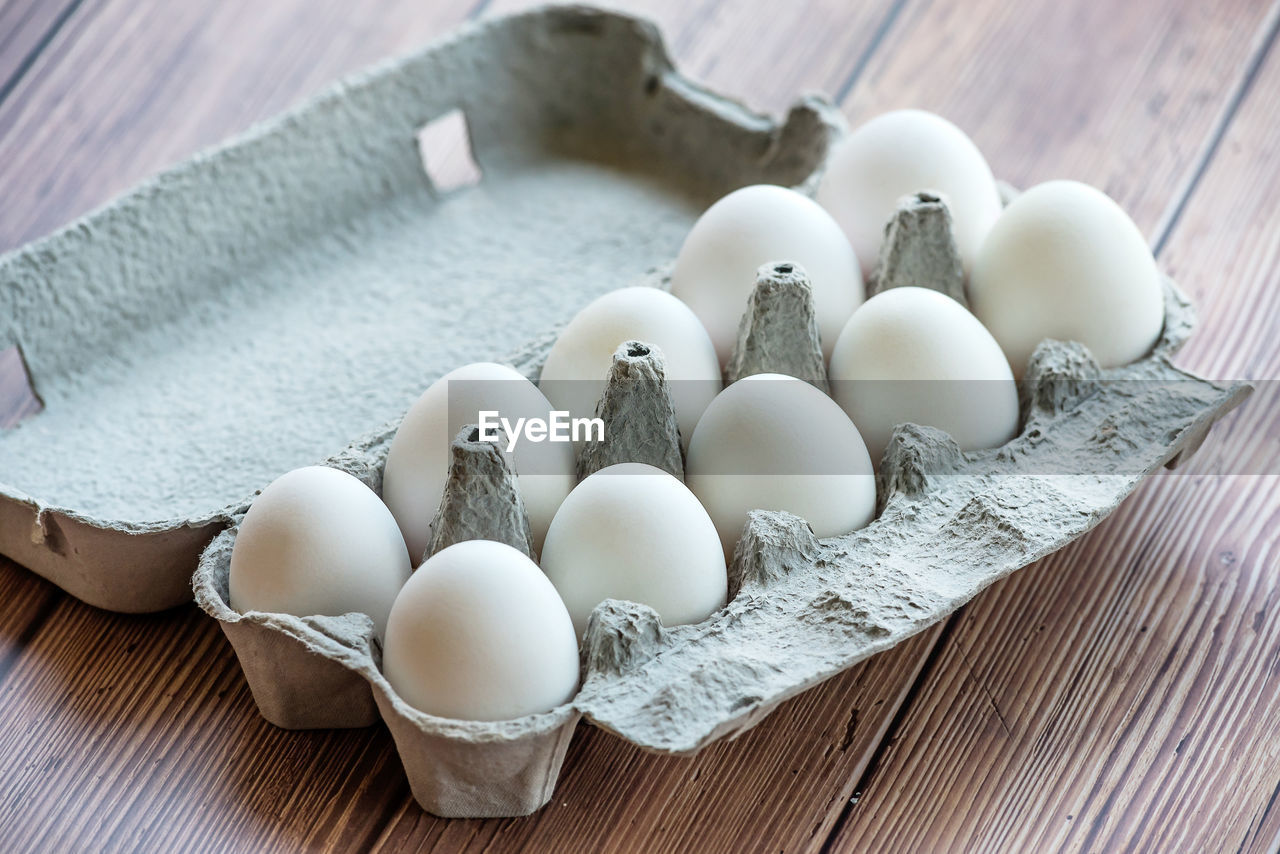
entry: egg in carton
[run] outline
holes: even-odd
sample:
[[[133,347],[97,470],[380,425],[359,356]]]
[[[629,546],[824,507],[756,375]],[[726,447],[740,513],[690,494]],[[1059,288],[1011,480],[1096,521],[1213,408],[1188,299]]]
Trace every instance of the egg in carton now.
[[[1150,355],[1134,365],[1103,371],[1081,345],[1044,341],[1021,385],[1023,424],[1018,437],[1000,448],[965,453],[941,430],[908,424],[895,430],[878,472],[879,519],[867,529],[819,540],[804,520],[784,512],[753,511],[730,563],[728,605],[701,623],[669,627],[646,605],[608,599],[592,612],[582,644],[582,686],[572,702],[546,713],[498,723],[444,720],[404,704],[379,670],[379,650],[368,618],[237,614],[227,605],[226,586],[235,529],[222,534],[205,554],[195,581],[196,600],[221,623],[239,655],[259,707],[271,722],[288,727],[368,725],[380,714],[390,727],[418,803],[444,816],[522,815],[548,801],[575,726],[581,716],[648,750],[685,754],[752,726],[784,700],[940,620],[992,582],[1065,544],[1100,521],[1149,472],[1191,454],[1213,420],[1239,402],[1248,388],[1207,383],[1170,366],[1169,358],[1191,330],[1191,308],[1171,281],[1165,280],[1165,332]],[[582,477],[615,462],[639,460],[682,475],[681,442],[660,351],[639,340],[619,345],[598,410],[608,441],[586,447],[578,460]],[[826,379],[810,287],[800,264],[783,258],[760,267],[726,372],[729,382],[761,372],[785,372],[825,389]],[[434,527],[433,548],[468,538],[500,539],[531,553],[519,489],[503,456],[467,428],[453,441],[450,477]],[[904,199],[890,223],[870,291],[923,283],[963,301],[964,277],[944,201],[925,191]],[[329,461],[377,488],[390,434],[382,433]],[[548,336],[528,347],[514,363],[533,380],[551,340]],[[1068,490],[1041,478],[1006,476],[1048,470],[1072,471]],[[451,507],[487,507],[464,518]]]

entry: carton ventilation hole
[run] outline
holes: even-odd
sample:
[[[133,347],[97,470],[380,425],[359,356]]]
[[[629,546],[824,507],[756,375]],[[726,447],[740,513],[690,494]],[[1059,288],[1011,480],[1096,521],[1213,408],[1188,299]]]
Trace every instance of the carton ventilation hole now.
[[[484,175],[474,158],[465,115],[460,109],[454,109],[427,124],[418,133],[417,139],[424,168],[437,191],[442,194],[478,184]]]
[[[15,426],[21,421],[40,412],[43,408],[43,403],[35,392],[24,360],[18,346],[0,349],[0,429],[7,429]]]

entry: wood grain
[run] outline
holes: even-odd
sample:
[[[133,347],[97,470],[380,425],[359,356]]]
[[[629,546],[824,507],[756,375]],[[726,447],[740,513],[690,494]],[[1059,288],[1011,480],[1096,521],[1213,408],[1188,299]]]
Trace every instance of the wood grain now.
[[[993,588],[969,606],[903,722],[899,737],[836,840],[835,848],[1112,850],[1136,848],[1173,851],[1274,850],[1280,843],[1280,652],[1279,579],[1280,477],[1214,475],[1211,461],[1192,461],[1191,474],[1166,476],[1149,484],[1094,534]],[[1201,305],[1201,325],[1180,362],[1212,377],[1277,377],[1276,317],[1279,177],[1272,154],[1280,143],[1280,52],[1271,50],[1170,234],[1162,259]],[[1268,386],[1210,441],[1243,453],[1259,431],[1280,421],[1278,395]]]
[[[909,1],[843,106],[855,122],[889,109],[911,106],[937,111],[965,129],[982,150],[998,177],[1023,187],[1054,178],[1072,178],[1094,184],[1116,199],[1155,242],[1189,184],[1247,70],[1253,50],[1264,33],[1271,4],[1250,0],[1165,0],[1161,2],[1100,3],[1041,0],[966,3]]]
[[[1280,840],[1276,596],[1274,535],[1280,504],[1275,479],[1169,476],[1149,485],[1093,535],[988,591],[946,628],[928,632],[793,700],[744,737],[685,760],[650,756],[592,728],[578,732],[553,803],[530,819],[442,822],[416,808],[385,730],[287,734],[257,716],[235,660],[216,626],[190,607],[147,619],[95,612],[0,558],[0,830],[4,850],[191,847],[263,850],[529,848],[761,850],[928,846],[1097,849],[1126,843],[1172,851],[1227,841],[1266,851]],[[1276,375],[1277,169],[1260,152],[1278,147],[1275,57],[1252,80],[1251,57],[1261,56],[1275,12],[1254,2],[1096,4],[1053,1],[955,3],[897,0],[851,5],[830,0],[782,4],[648,0],[623,5],[658,18],[680,66],[759,107],[778,111],[806,86],[849,95],[842,104],[855,121],[892,106],[936,108],[972,133],[1001,176],[1023,184],[1066,175],[1100,184],[1127,206],[1204,308],[1204,328],[1187,349],[1186,364],[1216,374]],[[0,250],[50,230],[169,163],[287,105],[341,73],[434,35],[487,4],[342,3],[182,3],[82,0],[0,103]],[[1280,413],[1258,406],[1219,430],[1240,447]],[[523,0],[494,0],[486,14],[530,4]]]
[[[386,730],[287,732],[268,725],[256,712],[235,656],[216,625],[189,606],[163,615],[141,617],[105,613],[59,594],[55,606],[10,663],[0,696],[0,834],[5,851],[174,850],[181,845],[245,850],[360,849],[381,828],[388,799],[397,802],[408,790]],[[47,596],[53,587],[0,558],[0,587],[39,585]]]
[[[1140,845],[1155,851],[1228,851],[1239,845],[1280,781],[1280,684],[1274,543],[1268,532],[1280,524],[1280,490],[1276,479],[1173,476],[1152,484],[1090,537],[1002,583],[970,605],[948,640],[935,670],[909,710],[894,744],[837,838],[838,849],[940,850],[1118,850]],[[1251,505],[1263,509],[1260,515],[1238,513]]]
[[[31,64],[74,11],[78,0],[6,0],[0,7],[0,103],[16,85],[18,81],[29,69]]]
[[[359,4],[330,0],[264,3],[253,0],[172,3],[165,0],[87,0],[64,25],[0,107],[0,187],[5,187],[5,204],[0,205],[0,251],[48,233],[168,165],[280,111],[346,73],[447,32],[478,8],[475,2],[424,3],[413,0],[388,0]]]

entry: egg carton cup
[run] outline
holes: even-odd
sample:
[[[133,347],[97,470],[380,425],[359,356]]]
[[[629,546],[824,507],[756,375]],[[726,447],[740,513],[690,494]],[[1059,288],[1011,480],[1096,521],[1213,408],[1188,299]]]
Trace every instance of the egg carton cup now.
[[[572,704],[514,721],[490,722],[453,721],[424,714],[403,701],[380,673],[381,655],[370,618],[362,614],[304,617],[256,612],[237,613],[227,604],[230,561],[236,530],[235,526],[215,537],[202,555],[193,583],[198,604],[219,622],[236,653],[259,710],[269,722],[287,729],[345,728],[366,727],[384,720],[392,735],[415,798],[424,809],[444,817],[487,817],[527,815],[549,801],[580,714]]]

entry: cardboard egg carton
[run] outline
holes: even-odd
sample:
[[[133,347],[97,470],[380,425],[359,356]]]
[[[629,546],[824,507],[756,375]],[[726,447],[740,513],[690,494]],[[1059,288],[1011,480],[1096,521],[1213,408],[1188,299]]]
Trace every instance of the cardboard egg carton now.
[[[879,472],[880,514],[865,530],[818,541],[801,518],[774,512],[753,513],[732,561],[728,606],[697,625],[664,627],[651,608],[610,599],[592,613],[583,643],[583,686],[573,701],[551,712],[499,723],[444,720],[408,707],[384,680],[369,618],[237,613],[228,606],[228,570],[238,524],[256,488],[365,434],[327,461],[378,491],[396,419],[431,380],[464,363],[498,357],[529,336],[563,323],[591,299],[655,267],[644,283],[658,286],[689,225],[713,200],[742,185],[767,182],[811,190],[844,120],[821,99],[803,99],[781,123],[704,90],[673,69],[654,26],[626,15],[561,6],[476,24],[429,48],[348,79],[283,117],[169,171],[63,231],[0,259],[0,346],[20,346],[46,411],[0,438],[0,550],[89,602],[121,611],[156,610],[194,596],[227,633],[264,717],[283,728],[358,727],[387,722],[419,804],[445,817],[522,815],[547,802],[580,716],[648,750],[684,754],[752,726],[784,700],[932,624],[1002,576],[1066,544],[1099,522],[1150,472],[1193,452],[1215,419],[1240,402],[1249,389],[1206,382],[1172,367],[1169,358],[1191,330],[1191,307],[1167,281],[1165,333],[1151,354],[1136,364],[1103,372],[1077,344],[1043,343],[1022,385],[1023,429],[1003,448],[965,454],[938,430],[904,424],[894,435]],[[943,205],[919,196],[895,216],[873,288],[913,282],[957,291]],[[792,371],[813,373],[811,338],[786,319],[805,318],[803,290],[772,280],[754,293],[733,365],[738,374],[791,359]],[[463,193],[436,186],[413,143],[420,127],[456,108],[464,112],[483,181]],[[533,380],[554,336],[544,333],[507,360]],[[624,372],[638,390],[662,386],[651,361]],[[621,394],[616,411],[660,411]],[[780,258],[768,278],[797,276]]]
[[[1101,521],[1148,473],[1192,454],[1213,421],[1242,400],[1249,387],[1211,384],[1172,367],[1168,361],[1191,327],[1190,308],[1171,281],[1165,280],[1166,331],[1150,356],[1130,366],[1104,372],[1079,344],[1046,341],[1037,351],[1020,392],[1025,406],[1021,435],[1001,448],[965,453],[941,430],[909,424],[896,429],[878,472],[880,512],[870,527],[819,541],[804,520],[784,512],[752,512],[730,566],[730,600],[726,607],[697,625],[665,627],[651,607],[609,599],[593,611],[582,643],[583,687],[571,703],[546,713],[498,723],[445,720],[407,707],[381,674],[372,623],[366,616],[308,617],[233,611],[227,603],[227,582],[236,528],[220,534],[202,557],[193,585],[198,603],[221,623],[238,654],[259,708],[272,723],[289,728],[366,726],[381,716],[392,732],[415,797],[425,810],[447,817],[526,815],[548,801],[579,717],[651,751],[686,754],[751,727],[784,700],[937,622],[994,581],[1063,546]],[[387,429],[353,445],[326,463],[348,471],[377,491],[393,430]],[[660,428],[673,421],[659,370],[657,381],[644,387],[648,405],[624,407],[633,422],[648,420],[666,453],[679,452],[678,434]],[[635,367],[652,380],[654,363],[633,341],[620,346],[603,401],[633,392]],[[512,362],[532,379],[552,340],[544,338]],[[737,353],[741,354],[764,301],[753,299],[740,330]],[[771,277],[766,264],[754,294],[761,297],[793,272]],[[489,479],[458,471],[449,484],[481,489]],[[794,335],[803,353],[817,343],[814,336]],[[812,321],[812,306],[790,329],[806,329]]]
[[[752,726],[782,701],[940,620],[996,579],[1068,543],[1102,519],[1151,471],[1191,454],[1213,420],[1239,402],[1249,389],[1199,381],[1171,366],[1169,359],[1191,328],[1190,307],[1172,282],[1165,279],[1166,330],[1151,354],[1140,363],[1105,372],[1079,344],[1047,341],[1037,350],[1022,386],[1023,428],[1018,438],[1000,448],[966,454],[942,431],[907,423],[895,431],[878,473],[880,513],[871,527],[819,541],[804,520],[783,512],[753,512],[730,565],[730,602],[700,624],[666,628],[651,607],[608,599],[590,617],[582,647],[583,686],[574,701],[548,713],[497,724],[443,720],[406,707],[380,673],[371,622],[363,615],[300,618],[277,614],[235,613],[227,605],[227,580],[235,529],[218,536],[203,558],[194,583],[197,601],[225,626],[264,716],[283,727],[363,726],[378,712],[391,729],[416,798],[427,811],[446,816],[522,815],[547,802],[578,718],[583,717],[648,750],[685,754]],[[597,414],[628,429],[597,458],[584,452],[582,476],[621,459],[643,459],[681,475],[678,434],[660,355],[639,341],[624,341],[617,350]],[[740,325],[729,375],[803,369],[822,358],[809,288],[800,265],[782,261],[763,265]],[[471,429],[466,427],[453,442],[455,464],[446,490],[470,490],[477,500],[505,494],[500,510],[465,528],[465,536],[506,540],[526,527],[513,476],[496,451],[464,470]],[[887,241],[879,270],[916,269],[919,277],[898,282],[877,275],[875,290],[924,280],[944,291],[958,262],[953,243],[936,232],[949,227],[945,207],[905,239]],[[377,492],[391,432],[386,430],[328,462],[361,478]],[[546,336],[512,361],[532,380],[552,340]],[[905,199],[887,232],[919,219],[920,198]],[[458,540],[446,498],[436,522],[448,543]],[[331,702],[321,720],[315,717],[324,697],[352,698],[353,706]]]

